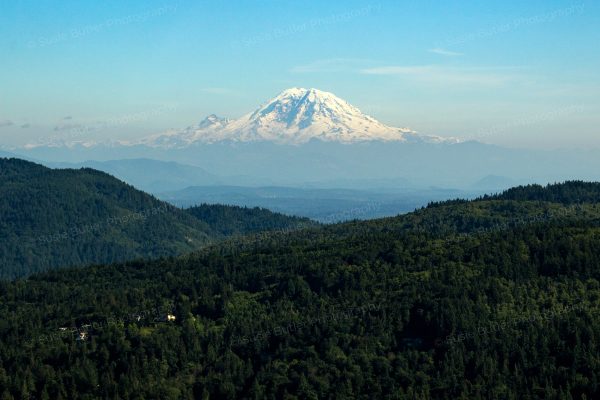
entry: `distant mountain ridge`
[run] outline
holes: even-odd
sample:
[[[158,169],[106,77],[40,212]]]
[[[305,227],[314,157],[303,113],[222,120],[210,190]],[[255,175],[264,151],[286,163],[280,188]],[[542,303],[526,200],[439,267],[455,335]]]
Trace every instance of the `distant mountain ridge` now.
[[[378,182],[386,181],[385,185],[406,186],[426,188],[431,186],[469,190],[499,191],[515,185],[534,182],[545,183],[577,179],[600,181],[600,150],[545,150],[513,149],[473,142],[450,144],[413,143],[394,141],[367,141],[350,144],[312,140],[302,145],[284,145],[266,141],[246,142],[216,142],[210,145],[199,145],[182,148],[155,148],[141,145],[104,148],[37,148],[21,152],[23,158],[39,160],[47,165],[51,162],[83,163],[89,160],[152,159],[198,167],[217,177],[220,184],[247,186],[303,186],[317,182],[321,187],[334,188],[369,189],[382,186]],[[175,176],[170,182],[183,181],[175,188],[160,187],[154,192],[177,190],[189,186],[213,184],[209,181],[200,182],[194,177]],[[135,181],[136,187],[151,182],[156,168],[147,171],[149,176]],[[156,175],[165,175],[169,168]]]

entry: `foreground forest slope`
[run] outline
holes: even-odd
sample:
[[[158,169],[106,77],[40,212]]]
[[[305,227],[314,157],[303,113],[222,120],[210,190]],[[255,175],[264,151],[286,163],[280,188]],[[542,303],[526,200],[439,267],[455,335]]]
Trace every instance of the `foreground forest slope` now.
[[[0,398],[163,398],[370,399],[374,398],[441,399],[600,399],[600,320],[597,315],[600,298],[600,206],[595,195],[577,203],[548,202],[531,195],[525,200],[494,199],[436,204],[404,216],[373,221],[348,223],[290,233],[261,234],[212,246],[185,257],[50,272],[0,286]]]
[[[104,264],[134,259],[178,255],[197,250],[230,234],[240,234],[261,230],[254,222],[258,216],[264,221],[264,226],[273,229],[292,229],[304,224],[311,226],[310,221],[273,213],[266,210],[219,206],[204,206],[189,210],[180,210],[128,185],[105,173],[90,169],[74,169],[54,170],[24,160],[0,158],[0,279],[11,279],[54,268],[83,265],[95,263]],[[218,212],[221,217],[217,225],[214,220],[202,217]],[[223,231],[222,225],[234,225],[236,230]],[[197,213],[198,208],[205,213]]]

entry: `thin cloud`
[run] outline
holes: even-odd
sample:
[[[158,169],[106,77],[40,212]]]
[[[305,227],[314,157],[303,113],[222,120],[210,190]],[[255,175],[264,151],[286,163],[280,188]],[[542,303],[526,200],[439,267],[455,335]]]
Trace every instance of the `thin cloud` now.
[[[66,116],[62,119],[65,120],[71,120],[72,118],[72,116]]]
[[[31,125],[28,123],[24,123],[26,124],[22,124],[20,127],[24,129],[29,128]]]
[[[78,129],[82,128],[82,125],[80,124],[76,124],[69,123],[65,124],[61,124],[54,127],[54,131],[62,131]]]
[[[491,86],[500,86],[518,77],[513,73],[506,73],[515,70],[515,68],[472,68],[448,67],[432,65],[424,66],[387,66],[363,69],[360,73],[371,75],[381,75],[407,77],[421,82],[439,84],[462,85]]]
[[[0,120],[0,128],[5,127],[12,126],[13,124],[13,122],[9,120]]]
[[[429,49],[428,52],[429,52],[441,55],[453,57],[465,55],[463,53],[451,51],[440,48],[432,48],[434,49]]]

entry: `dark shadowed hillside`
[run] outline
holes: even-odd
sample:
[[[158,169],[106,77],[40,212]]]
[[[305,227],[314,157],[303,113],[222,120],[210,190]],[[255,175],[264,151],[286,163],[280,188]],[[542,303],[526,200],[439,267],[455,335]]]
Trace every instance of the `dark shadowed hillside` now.
[[[197,249],[221,239],[229,233],[223,231],[222,226],[236,227],[230,231],[243,235],[246,228],[253,232],[259,229],[256,212],[263,221],[261,226],[273,228],[294,226],[302,220],[258,210],[242,211],[225,207],[216,207],[212,213],[219,213],[223,218],[216,227],[214,217],[207,224],[196,211],[187,212],[176,208],[130,186],[105,173],[90,169],[68,170],[56,170],[18,159],[0,159],[0,271],[0,278],[14,278],[54,268],[97,263],[109,263],[139,258],[153,258],[181,254]],[[203,207],[205,216],[211,214],[210,207]]]

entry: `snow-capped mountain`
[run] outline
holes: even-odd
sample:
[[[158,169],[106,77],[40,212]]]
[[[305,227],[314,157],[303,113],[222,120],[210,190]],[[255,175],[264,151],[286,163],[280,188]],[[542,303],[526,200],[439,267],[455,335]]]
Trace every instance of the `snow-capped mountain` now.
[[[235,120],[231,120],[211,115],[197,125],[179,131],[175,130],[149,137],[137,143],[153,147],[182,148],[195,144],[225,141],[242,142],[267,141],[285,144],[302,144],[314,139],[331,142],[351,143],[365,141],[400,141],[441,143],[448,142],[454,143],[458,140],[418,134],[411,129],[390,127],[363,113],[355,107],[331,93],[315,89],[293,88],[286,90],[254,111]]]

